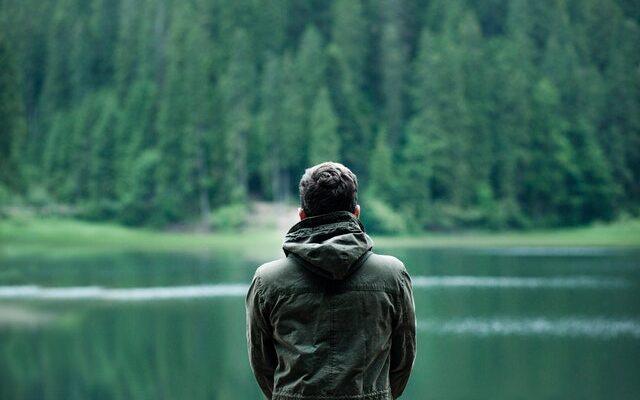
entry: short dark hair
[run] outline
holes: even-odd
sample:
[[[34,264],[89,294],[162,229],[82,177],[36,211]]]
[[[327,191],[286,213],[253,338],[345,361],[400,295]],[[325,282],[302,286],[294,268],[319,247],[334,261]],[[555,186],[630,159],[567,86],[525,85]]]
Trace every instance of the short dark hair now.
[[[307,216],[310,217],[337,211],[345,211],[354,212],[357,204],[357,191],[358,185],[356,175],[342,164],[333,162],[325,162],[306,169],[301,179],[299,185],[300,198],[301,206]]]

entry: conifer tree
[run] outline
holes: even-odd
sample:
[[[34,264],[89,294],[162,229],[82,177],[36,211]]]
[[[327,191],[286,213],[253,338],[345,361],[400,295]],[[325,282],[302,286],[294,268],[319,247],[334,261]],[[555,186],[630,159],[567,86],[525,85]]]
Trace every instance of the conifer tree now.
[[[158,140],[158,148],[162,162],[158,163],[157,174],[158,182],[156,186],[158,192],[156,197],[164,220],[168,222],[180,220],[199,211],[203,219],[208,212],[208,176],[206,164],[207,147],[204,141],[204,132],[207,128],[209,109],[207,98],[209,86],[206,53],[208,47],[205,35],[201,27],[198,13],[195,8],[175,5],[166,56],[168,63],[164,86],[161,90],[162,100],[159,105],[157,124]]]
[[[397,20],[392,19],[384,24],[381,41],[382,55],[382,91],[384,98],[384,121],[388,131],[391,145],[394,147],[400,140],[403,128],[405,108],[405,80],[406,76],[405,67],[407,63],[406,49],[400,35],[400,31]]]
[[[310,165],[314,165],[326,161],[335,161],[339,160],[340,148],[340,138],[337,132],[337,120],[327,89],[322,87],[317,97],[311,113],[310,126],[310,137],[308,159]]]
[[[129,94],[124,100],[118,121],[117,134],[118,141],[121,145],[117,166],[119,179],[117,187],[119,196],[122,197],[133,191],[131,186],[132,180],[127,176],[133,173],[133,167],[143,152],[154,146],[151,133],[153,126],[152,112],[154,108],[156,89],[155,85],[151,82],[142,79],[135,82],[131,88],[127,88]]]
[[[111,94],[105,94],[101,100],[101,114],[91,134],[91,142],[90,189],[90,215],[95,218],[101,219],[114,217],[117,210],[117,194],[116,190],[117,176],[116,158],[117,152],[117,119],[118,111],[116,97]]]
[[[256,80],[256,73],[246,32],[238,29],[234,35],[233,50],[227,69],[220,82],[220,89],[223,102],[224,130],[224,143],[226,154],[226,165],[228,165],[228,180],[225,188],[228,202],[244,202],[248,193],[248,164],[247,155],[248,141],[254,128],[254,122],[252,115],[255,105],[255,92],[254,87]]]
[[[138,65],[143,56],[140,52],[142,38],[140,34],[140,22],[145,21],[145,16],[141,15],[144,8],[140,8],[140,0],[122,0],[120,4],[119,14],[120,14],[114,58],[114,77],[117,88],[117,92],[120,98],[124,97],[137,77]]]
[[[172,16],[166,51],[166,73],[162,86],[158,89],[161,99],[156,121],[157,145],[161,160],[157,169],[157,178],[156,193],[158,216],[158,223],[175,222],[186,217],[188,206],[186,197],[188,184],[183,174],[185,162],[189,162],[185,153],[185,141],[187,133],[187,122],[189,117],[188,90],[184,82],[185,78],[182,70],[186,63],[186,36],[189,24],[193,22],[188,20],[184,12],[179,12]]]
[[[104,104],[104,93],[91,94],[87,96],[78,108],[74,117],[75,121],[72,132],[72,148],[69,153],[71,168],[68,178],[72,184],[72,188],[70,194],[72,201],[75,205],[80,205],[91,200],[91,193],[93,189],[92,174],[94,133],[102,116]]]
[[[72,139],[72,133],[74,130],[75,117],[73,112],[58,112],[55,115],[50,126],[45,147],[44,146],[43,159],[44,175],[46,178],[47,188],[60,202],[69,202],[73,183],[70,179],[70,174],[73,168],[70,162],[73,154]]]
[[[537,149],[531,156],[529,165],[526,171],[525,186],[525,192],[530,215],[540,223],[552,225],[573,222],[580,205],[575,203],[577,199],[573,197],[571,189],[577,182],[579,172],[576,167],[575,155],[567,134],[567,122],[558,111],[560,100],[559,93],[553,84],[547,79],[542,79],[535,85],[533,95],[532,148]]]
[[[285,54],[282,59],[283,81],[283,85],[282,89],[283,93],[282,101],[283,105],[282,134],[282,145],[283,151],[282,160],[285,168],[283,177],[285,186],[290,191],[295,189],[293,182],[294,178],[301,170],[307,166],[307,154],[306,150],[309,134],[306,123],[310,108],[305,108],[301,90],[300,89],[302,85],[295,62],[289,54]]]
[[[257,160],[263,194],[274,200],[282,200],[288,188],[284,187],[283,176],[283,169],[286,165],[283,159],[284,146],[283,139],[283,120],[285,116],[283,112],[283,73],[281,63],[277,56],[269,54],[266,60],[266,64],[262,75],[260,93],[260,111],[256,130],[255,151],[251,158]],[[258,155],[259,151],[263,153]]]
[[[46,49],[46,74],[44,78],[43,91],[40,101],[40,106],[46,115],[51,115],[56,111],[68,106],[70,100],[72,95],[71,76],[72,67],[70,64],[71,59],[69,58],[64,50],[71,41],[71,25],[70,16],[67,11],[73,7],[73,0],[61,0],[55,6],[49,27],[48,38]]]
[[[388,141],[386,132],[381,129],[378,133],[371,153],[371,157],[369,161],[369,168],[371,177],[369,181],[369,192],[377,198],[389,204],[393,202],[397,184],[394,174],[393,162],[391,149]]]
[[[18,72],[14,57],[1,30],[0,33],[0,186],[4,185],[13,190],[23,190],[21,167],[23,163],[20,159],[23,148],[26,132],[26,124],[23,100]]]
[[[371,107],[365,94],[365,85],[367,59],[370,40],[365,19],[363,13],[363,7],[360,0],[341,0],[333,3],[333,13],[334,23],[332,31],[332,42],[329,47],[328,56],[328,82],[330,90],[334,94],[336,112],[339,120],[339,130],[343,145],[343,159],[354,171],[367,171],[369,166],[365,163],[369,156],[372,139]]]
[[[407,138],[402,151],[402,185],[401,196],[402,206],[412,218],[416,218],[419,224],[426,224],[433,201],[443,201],[447,196],[447,187],[449,179],[449,156],[450,140],[439,117],[439,107],[437,94],[438,88],[438,65],[436,61],[440,56],[436,37],[426,27],[422,33],[417,57],[413,67],[413,78],[411,95],[414,114],[409,124]]]
[[[301,39],[296,56],[295,63],[296,72],[302,104],[305,110],[311,110],[316,101],[316,97],[325,81],[326,63],[323,40],[321,35],[315,26],[309,26],[305,31]],[[310,121],[310,117],[307,112],[304,123],[305,127],[309,128]]]

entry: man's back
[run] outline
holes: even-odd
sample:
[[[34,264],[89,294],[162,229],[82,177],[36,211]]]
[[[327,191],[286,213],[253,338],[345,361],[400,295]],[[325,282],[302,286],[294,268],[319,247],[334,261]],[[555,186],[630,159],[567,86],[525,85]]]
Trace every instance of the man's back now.
[[[258,269],[247,297],[247,328],[251,364],[260,385],[267,396],[274,399],[353,399],[364,400],[397,398],[402,392],[408,379],[415,355],[415,317],[410,279],[402,263],[393,257],[377,255],[371,252],[372,243],[355,216],[348,212],[336,212],[303,220],[289,231],[283,245],[287,258],[265,264]]]

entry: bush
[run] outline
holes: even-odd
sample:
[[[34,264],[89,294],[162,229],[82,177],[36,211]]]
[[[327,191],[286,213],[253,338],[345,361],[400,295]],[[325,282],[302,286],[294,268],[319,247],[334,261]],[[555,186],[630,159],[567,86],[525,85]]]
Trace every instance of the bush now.
[[[407,233],[407,223],[405,219],[401,214],[394,210],[386,203],[374,197],[368,196],[363,200],[361,219],[366,228],[369,233],[394,234]]]
[[[48,192],[43,186],[38,185],[30,188],[27,194],[27,204],[36,208],[41,208],[45,207],[50,206],[55,203],[53,199]]]
[[[103,199],[105,200],[92,201],[85,204],[80,208],[80,217],[87,220],[92,221],[110,220],[115,218],[119,209],[119,204],[114,201]]]
[[[11,198],[11,194],[7,188],[5,188],[0,182],[0,217],[4,216],[5,212],[6,212],[5,207],[5,206],[9,205],[12,199]]]
[[[127,225],[136,226],[143,225],[149,223],[161,226],[160,221],[152,219],[157,215],[155,201],[155,184],[154,177],[161,158],[159,153],[154,150],[146,150],[139,156],[134,161],[125,181],[126,194],[125,194],[118,213],[121,221]]]
[[[218,208],[212,212],[209,218],[209,226],[212,230],[223,231],[233,231],[238,230],[246,226],[247,220],[247,207],[242,204],[231,204]]]

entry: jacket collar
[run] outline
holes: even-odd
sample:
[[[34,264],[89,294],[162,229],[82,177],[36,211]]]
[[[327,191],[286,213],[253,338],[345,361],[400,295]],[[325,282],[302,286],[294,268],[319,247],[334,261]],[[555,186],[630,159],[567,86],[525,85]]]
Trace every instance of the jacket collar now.
[[[373,243],[369,236],[365,233],[364,227],[354,214],[346,211],[339,211],[307,218],[302,220],[292,227],[284,238],[283,249],[287,256],[293,255],[298,259],[302,260],[305,267],[315,273],[330,279],[343,279],[352,273],[361,263],[357,262],[372,249]]]

